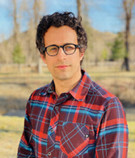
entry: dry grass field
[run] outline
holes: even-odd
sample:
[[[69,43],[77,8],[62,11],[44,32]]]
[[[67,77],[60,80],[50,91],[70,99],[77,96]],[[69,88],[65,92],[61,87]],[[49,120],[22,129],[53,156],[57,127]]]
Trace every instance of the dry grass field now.
[[[0,73],[0,114],[4,114],[13,109],[25,109],[25,105],[28,98],[31,93],[37,88],[46,84],[50,82],[51,78],[51,76],[45,67],[44,72],[40,74],[27,72],[23,73],[14,72],[10,73],[11,72],[5,73]],[[130,107],[135,106],[135,96],[134,98],[135,90],[135,71],[133,71],[133,68],[131,72],[120,71],[117,67],[110,68],[112,67],[96,67],[92,66],[89,68],[85,68],[90,75],[92,79],[105,88],[114,94],[119,97],[125,107]]]
[[[23,117],[17,117],[25,115],[19,111],[24,112],[26,102],[28,98],[32,91],[39,87],[44,85],[50,81],[51,77],[48,71],[44,70],[44,73],[41,74],[25,72],[27,73],[19,73],[15,72],[9,73],[0,73],[0,142],[1,146],[0,151],[0,157],[5,158],[15,158],[16,156],[17,149],[20,138],[23,128]],[[89,70],[87,67],[87,72],[90,74],[91,78],[108,90],[118,96],[122,102],[126,111],[129,129],[129,147],[128,158],[134,158],[135,152],[135,96],[134,98],[135,90],[135,71],[127,72],[122,72],[115,68],[100,67],[100,68],[91,67]]]

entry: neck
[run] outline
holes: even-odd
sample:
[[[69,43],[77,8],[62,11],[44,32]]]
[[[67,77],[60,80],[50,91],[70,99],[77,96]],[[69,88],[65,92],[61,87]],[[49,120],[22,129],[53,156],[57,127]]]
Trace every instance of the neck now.
[[[76,78],[66,79],[68,80],[62,80],[54,79],[55,87],[55,91],[59,97],[62,93],[65,93],[73,89],[78,83],[81,77],[81,71],[80,74],[78,77],[79,78],[74,79]]]

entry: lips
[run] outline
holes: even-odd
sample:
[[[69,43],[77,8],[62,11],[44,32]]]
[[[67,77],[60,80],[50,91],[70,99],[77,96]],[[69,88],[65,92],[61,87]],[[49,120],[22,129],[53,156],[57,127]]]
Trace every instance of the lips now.
[[[59,69],[64,69],[70,66],[68,65],[59,65],[55,67]]]

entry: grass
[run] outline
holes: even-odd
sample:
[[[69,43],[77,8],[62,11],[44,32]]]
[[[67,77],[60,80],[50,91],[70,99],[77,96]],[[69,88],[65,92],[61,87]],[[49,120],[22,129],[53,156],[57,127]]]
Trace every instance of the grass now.
[[[0,142],[1,146],[0,151],[1,154],[0,154],[2,158],[16,158],[17,150],[21,135],[22,134],[23,126],[24,119],[21,117],[14,117],[4,116],[0,116]],[[130,158],[134,158],[135,152],[135,121],[133,121],[131,121],[132,117],[130,119],[130,115],[128,115],[129,137],[129,144],[128,157]],[[135,120],[135,116],[134,115],[134,120]]]
[[[23,128],[23,120],[25,119],[18,117],[12,117],[4,116],[0,116],[0,145],[1,143],[0,152],[0,157],[3,158],[14,158],[18,157],[16,155],[19,142]]]
[[[134,158],[135,156],[135,121],[128,121],[129,133],[129,144],[128,157],[130,158]]]
[[[44,70],[44,73],[40,74],[34,73],[5,73],[0,73],[0,90],[1,88],[0,95],[0,114],[4,114],[5,113],[11,109],[24,109],[25,107],[26,102],[29,96],[33,91],[34,90],[50,82],[51,78],[51,76],[47,70]],[[103,67],[99,68],[93,67],[92,66],[88,69],[87,67],[86,71],[90,74],[91,78],[95,81],[100,85],[114,94],[119,97],[125,107],[133,106],[135,102],[135,96],[134,98],[135,90],[135,71],[126,72],[122,72],[117,69],[110,69],[112,70]]]

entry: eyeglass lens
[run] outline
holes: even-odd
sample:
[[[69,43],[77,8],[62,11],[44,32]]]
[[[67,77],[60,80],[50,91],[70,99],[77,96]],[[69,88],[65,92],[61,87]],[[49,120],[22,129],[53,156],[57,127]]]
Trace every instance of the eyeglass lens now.
[[[58,52],[60,47],[62,47],[62,48],[66,54],[73,54],[74,53],[76,49],[75,45],[71,44],[67,44],[63,46],[55,46],[57,45],[47,47],[47,53],[52,56],[57,55]]]

